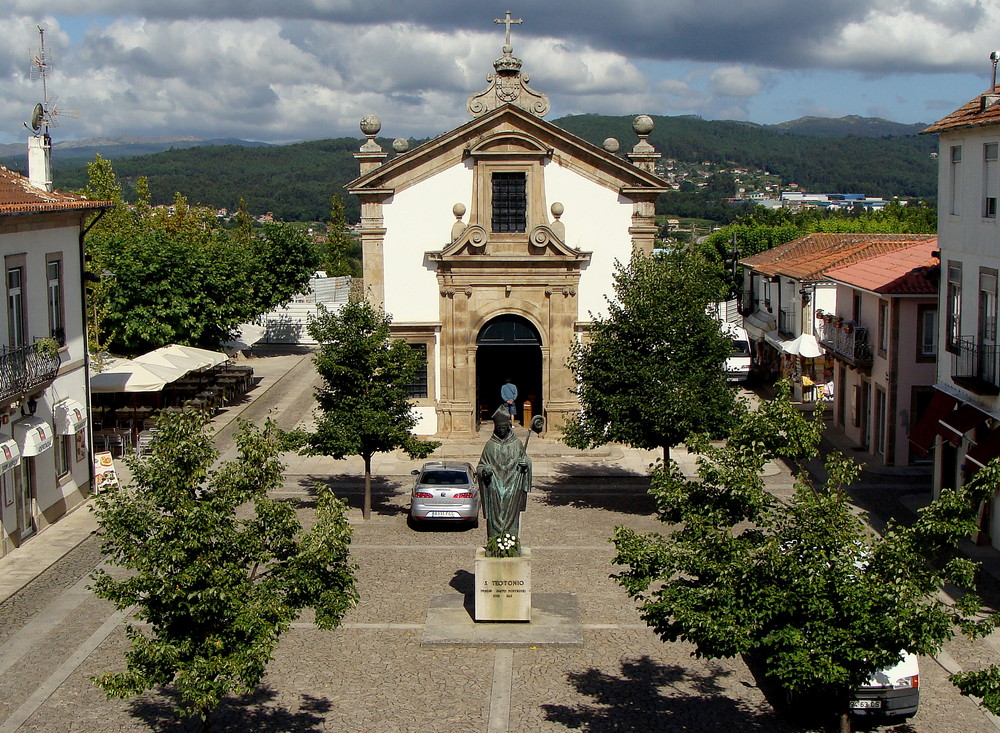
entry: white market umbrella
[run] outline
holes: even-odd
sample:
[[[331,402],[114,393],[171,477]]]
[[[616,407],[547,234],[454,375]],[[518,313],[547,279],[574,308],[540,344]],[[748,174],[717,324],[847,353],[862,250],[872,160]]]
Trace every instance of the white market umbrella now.
[[[817,358],[824,355],[824,351],[820,346],[815,336],[811,334],[802,334],[795,339],[782,345],[783,350],[788,354],[800,356],[804,358]]]
[[[151,392],[163,390],[165,385],[184,375],[177,369],[150,364],[146,365],[127,360],[118,360],[113,367],[90,377],[91,389],[93,393],[133,392]]]
[[[151,365],[164,367],[180,371],[182,376],[192,371],[203,369],[210,365],[209,361],[178,353],[171,353],[167,352],[168,347],[163,347],[134,358],[134,361],[144,365]]]
[[[177,354],[204,362],[207,362],[205,366],[217,366],[228,361],[228,357],[225,353],[189,346],[174,344],[163,347],[163,353],[170,357]]]

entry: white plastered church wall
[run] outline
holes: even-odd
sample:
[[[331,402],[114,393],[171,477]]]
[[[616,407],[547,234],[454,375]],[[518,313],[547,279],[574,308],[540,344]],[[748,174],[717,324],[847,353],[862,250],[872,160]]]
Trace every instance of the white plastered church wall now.
[[[580,320],[589,320],[591,314],[606,315],[605,295],[613,296],[613,279],[616,259],[626,265],[631,257],[631,241],[628,231],[631,225],[632,202],[621,198],[619,194],[556,163],[545,166],[545,196],[549,205],[555,202],[563,203],[565,210],[561,218],[566,228],[566,244],[574,248],[592,253],[590,262],[581,274],[578,297]]]
[[[386,231],[383,246],[384,287],[385,309],[397,323],[435,323],[439,321],[439,287],[434,270],[423,265],[425,252],[441,250],[450,243],[450,235],[455,218],[451,207],[460,201],[470,210],[473,185],[473,171],[463,164],[458,164],[395,194],[390,203],[383,207],[383,220]]]

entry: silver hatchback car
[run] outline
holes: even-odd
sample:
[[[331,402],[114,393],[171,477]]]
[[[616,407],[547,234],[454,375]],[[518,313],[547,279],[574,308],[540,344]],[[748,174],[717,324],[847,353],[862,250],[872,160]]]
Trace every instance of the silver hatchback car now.
[[[446,461],[426,462],[421,469],[411,472],[418,478],[411,493],[410,516],[414,521],[437,520],[467,522],[477,527],[480,513],[480,497],[475,472],[469,463]]]

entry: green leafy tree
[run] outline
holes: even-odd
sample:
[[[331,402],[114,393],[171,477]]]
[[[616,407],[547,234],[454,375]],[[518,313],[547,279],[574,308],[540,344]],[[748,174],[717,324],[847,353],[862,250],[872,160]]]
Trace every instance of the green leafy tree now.
[[[321,344],[314,360],[322,382],[316,394],[319,409],[316,414],[316,426],[314,432],[295,431],[290,434],[291,441],[305,454],[330,456],[339,459],[355,455],[363,457],[365,470],[363,517],[369,520],[371,512],[371,460],[375,454],[401,449],[412,458],[425,458],[439,446],[437,442],[420,440],[411,433],[417,422],[408,393],[408,387],[415,379],[424,361],[405,341],[390,337],[391,317],[365,300],[352,300],[337,312],[323,311],[309,325],[309,333]]]
[[[725,446],[714,446],[707,440],[691,441],[699,453],[697,477],[685,477],[674,463],[657,466],[651,487],[662,521],[678,527],[668,535],[644,534],[620,527],[615,532],[616,564],[627,567],[615,577],[640,606],[643,619],[666,641],[684,640],[695,645],[697,656],[717,658],[744,655],[759,662],[768,675],[789,692],[810,700],[829,701],[844,730],[849,730],[848,697],[876,671],[896,664],[901,651],[927,655],[937,652],[958,629],[972,636],[988,634],[994,627],[994,619],[980,616],[980,599],[971,592],[952,602],[939,593],[946,583],[972,589],[976,565],[956,554],[957,543],[975,529],[975,506],[993,490],[984,484],[943,492],[910,527],[891,523],[880,537],[862,522],[843,489],[857,477],[856,465],[837,455],[827,461],[828,481],[816,487],[800,472],[792,500],[781,503],[766,491],[763,476],[765,462],[781,458],[799,462],[815,455],[822,429],[820,413],[808,421],[789,403],[787,385],[781,385],[777,399],[742,415]],[[999,674],[995,669],[959,682],[981,696]],[[982,481],[997,480],[996,469]]]
[[[92,271],[110,273],[92,292],[88,310],[93,334],[101,334],[110,350],[130,356],[173,342],[214,348],[234,334],[237,327],[286,302],[305,288],[318,262],[315,249],[304,233],[286,224],[270,223],[256,228],[243,208],[232,231],[219,227],[213,210],[189,205],[186,199],[177,193],[171,207],[152,208],[145,181],[137,183],[138,202],[131,208],[124,201],[109,163],[98,158],[91,167],[92,181],[87,194],[116,202],[110,213],[95,224],[86,241]]]
[[[327,226],[327,235],[321,249],[321,267],[331,276],[360,276],[360,248],[356,239],[351,233],[347,223],[344,204],[340,196],[335,194],[331,200],[330,220]]]
[[[582,410],[568,420],[564,428],[564,441],[572,447],[587,448],[615,441],[645,449],[662,448],[666,459],[670,448],[694,433],[708,432],[720,436],[728,429],[736,405],[733,390],[726,384],[723,366],[731,351],[731,341],[721,334],[719,323],[707,313],[708,303],[721,299],[726,287],[721,270],[692,248],[681,247],[650,257],[637,252],[627,267],[619,265],[615,275],[615,299],[608,298],[608,316],[595,317],[588,341],[575,345],[569,364],[575,376]]]
[[[129,459],[135,482],[98,495],[95,506],[104,556],[127,574],[95,570],[93,589],[97,596],[112,601],[118,609],[135,609],[135,619],[149,625],[149,632],[130,624],[126,630],[130,643],[124,672],[102,674],[93,681],[111,697],[130,697],[155,687],[172,686],[178,694],[178,712],[202,717],[204,731],[210,730],[210,715],[225,695],[248,693],[260,682],[280,636],[307,606],[315,609],[317,626],[334,629],[357,598],[353,564],[349,557],[351,529],[345,517],[345,505],[321,487],[314,527],[304,533],[291,504],[269,498],[267,492],[282,486],[282,468],[272,425],[257,428],[245,423],[236,437],[240,457],[209,472],[217,455],[199,415],[163,415],[150,457]]]

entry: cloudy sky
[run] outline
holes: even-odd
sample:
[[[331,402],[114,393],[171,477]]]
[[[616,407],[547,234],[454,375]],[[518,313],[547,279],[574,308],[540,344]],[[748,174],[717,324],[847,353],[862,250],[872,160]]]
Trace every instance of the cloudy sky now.
[[[508,9],[525,23],[512,27],[514,54],[523,60],[533,88],[548,94],[554,103],[549,119],[572,113],[696,115],[773,124],[803,116],[878,116],[902,122],[932,122],[989,87],[991,51],[1000,46],[1000,0],[874,0],[833,3],[782,0],[525,0],[511,6],[477,0],[76,0],[6,0],[0,12],[5,31],[0,57],[6,97],[0,111],[0,144],[23,140],[30,109],[42,96],[41,82],[29,76],[30,54],[38,49],[37,25],[44,27],[49,68],[48,93],[63,110],[79,109],[79,118],[60,117],[52,136],[58,141],[113,135],[231,137],[274,142],[359,135],[357,121],[368,112],[381,116],[386,137],[423,137],[437,134],[466,121],[465,98],[482,88],[503,43],[503,27],[492,22]]]

